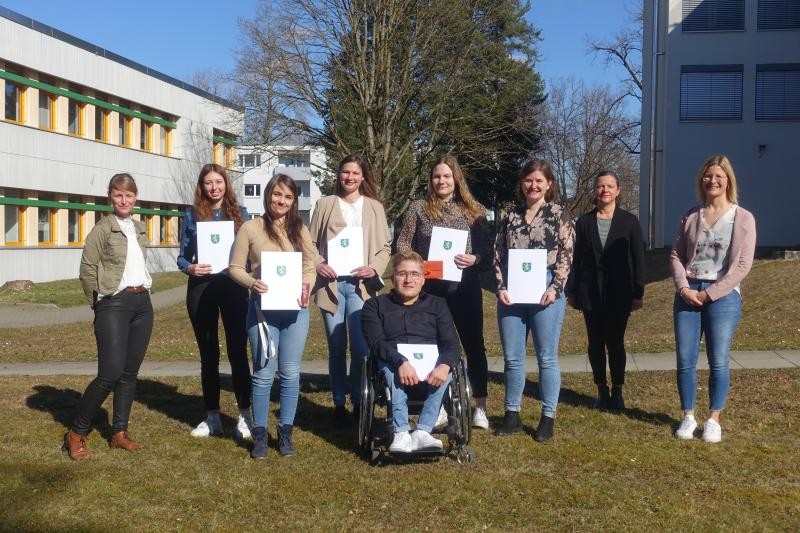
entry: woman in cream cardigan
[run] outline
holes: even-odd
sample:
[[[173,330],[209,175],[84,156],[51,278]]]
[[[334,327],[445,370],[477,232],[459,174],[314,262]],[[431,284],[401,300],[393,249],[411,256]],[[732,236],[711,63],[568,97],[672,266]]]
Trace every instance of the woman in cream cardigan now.
[[[377,294],[383,285],[381,276],[390,258],[390,236],[384,209],[377,186],[366,158],[352,153],[340,162],[333,195],[322,198],[316,204],[310,227],[311,238],[318,252],[316,263],[317,279],[312,298],[321,311],[329,349],[329,369],[334,405],[334,424],[341,426],[347,423],[345,404],[347,371],[346,356],[349,331],[351,358],[350,370],[351,400],[355,414],[360,400],[361,364],[368,351],[361,327],[361,311],[364,301]],[[363,265],[348,272],[337,272],[328,263],[327,243],[347,227],[361,227],[363,231]]]

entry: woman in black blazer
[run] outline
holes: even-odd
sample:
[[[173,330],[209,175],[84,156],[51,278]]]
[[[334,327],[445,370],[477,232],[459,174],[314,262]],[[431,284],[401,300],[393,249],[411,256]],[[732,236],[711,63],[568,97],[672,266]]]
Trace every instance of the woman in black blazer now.
[[[625,409],[622,389],[626,363],[624,336],[630,311],[642,308],[644,289],[644,245],[640,225],[636,216],[618,207],[616,201],[620,192],[619,179],[613,171],[601,171],[595,178],[596,208],[579,219],[576,225],[576,237],[573,263],[566,289],[569,305],[583,312],[588,336],[588,353],[598,391],[597,408]],[[606,348],[612,383],[611,395],[606,380]]]

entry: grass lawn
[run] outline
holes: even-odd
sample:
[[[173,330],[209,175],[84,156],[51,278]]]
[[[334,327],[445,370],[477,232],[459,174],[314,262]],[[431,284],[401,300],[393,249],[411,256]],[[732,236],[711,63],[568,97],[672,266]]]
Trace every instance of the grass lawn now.
[[[731,349],[742,350],[800,349],[800,315],[797,311],[797,303],[800,299],[800,261],[758,260],[742,285],[744,307],[742,319]],[[90,323],[48,327],[0,329],[0,362],[41,361],[69,361],[92,360],[96,357],[95,340]],[[627,349],[632,353],[674,351],[672,320],[673,285],[668,273],[665,254],[649,254],[649,281],[646,288],[645,308],[631,315],[626,338]],[[200,358],[184,304],[180,303],[156,312],[155,326],[147,357],[151,360],[191,360]],[[586,334],[583,319],[580,312],[570,309],[566,313],[560,341],[560,351],[564,354],[586,353]],[[502,356],[496,317],[496,297],[484,290],[484,330],[488,356]],[[310,329],[304,359],[319,359],[327,357],[327,347],[319,311],[312,307]]]
[[[464,466],[450,460],[371,467],[353,452],[351,432],[327,428],[332,412],[329,392],[320,383],[304,383],[296,424],[296,457],[282,459],[273,447],[265,461],[253,461],[230,437],[234,411],[232,393],[223,391],[226,438],[192,439],[188,430],[204,415],[198,378],[141,379],[132,415],[131,433],[148,447],[135,455],[108,448],[104,441],[109,427],[103,423],[87,437],[92,460],[74,464],[59,452],[60,441],[88,377],[0,377],[0,441],[5,452],[0,459],[0,496],[3,502],[0,530],[160,531],[257,530],[604,530],[623,531],[678,530],[796,530],[800,522],[800,470],[796,467],[800,441],[796,414],[800,408],[800,369],[733,371],[731,396],[723,418],[724,441],[716,445],[674,439],[670,434],[679,420],[673,372],[630,373],[625,395],[630,409],[622,415],[591,410],[593,387],[589,373],[564,375],[555,440],[539,445],[526,433],[501,439],[481,431],[472,438],[478,462]],[[533,408],[535,383],[529,381],[524,401],[523,421],[529,431],[535,425],[539,408]],[[493,425],[500,424],[503,387],[495,381],[490,388],[490,412]],[[704,406],[706,373],[701,373],[700,404]],[[269,418],[274,439],[275,416]],[[102,414],[109,417],[110,401]]]
[[[86,305],[87,301],[78,278],[58,281],[38,283],[29,291],[19,291],[8,289],[0,289],[0,304],[32,303],[43,304],[53,304],[62,308],[82,305]],[[186,283],[186,275],[180,272],[162,272],[152,274],[153,284],[152,288],[153,292],[158,292],[181,286]]]

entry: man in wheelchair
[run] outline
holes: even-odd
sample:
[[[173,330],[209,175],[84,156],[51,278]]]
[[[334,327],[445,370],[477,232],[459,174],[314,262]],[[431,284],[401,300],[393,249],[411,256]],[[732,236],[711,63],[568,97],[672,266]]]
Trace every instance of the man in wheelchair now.
[[[460,344],[452,318],[444,299],[422,291],[424,280],[423,258],[415,252],[402,252],[394,255],[392,280],[395,288],[389,293],[367,300],[362,310],[362,326],[370,351],[370,357],[375,358],[377,369],[383,376],[390,390],[394,438],[388,450],[393,453],[442,450],[443,443],[431,435],[442,403],[443,396],[451,379],[450,370],[458,364],[460,359]],[[407,358],[398,351],[399,344],[437,345],[438,357],[432,371],[424,376],[419,376]],[[410,433],[408,414],[408,394],[413,387],[425,400],[414,432]]]

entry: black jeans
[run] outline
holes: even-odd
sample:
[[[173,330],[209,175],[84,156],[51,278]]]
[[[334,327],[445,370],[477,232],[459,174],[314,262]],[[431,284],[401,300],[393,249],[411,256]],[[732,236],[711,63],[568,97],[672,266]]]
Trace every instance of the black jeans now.
[[[425,280],[424,291],[445,298],[450,311],[463,348],[467,356],[468,374],[474,398],[487,398],[488,369],[483,331],[483,317],[482,294],[479,280],[477,276],[472,276],[465,272],[461,282],[455,282],[444,280]]]
[[[601,308],[583,312],[588,338],[588,354],[594,377],[594,382],[599,385],[606,384],[606,348],[608,353],[608,364],[613,385],[623,385],[626,365],[626,353],[624,345],[624,337],[630,312],[611,309]]]
[[[233,386],[237,404],[240,409],[249,409],[251,405],[251,377],[246,348],[247,337],[246,326],[248,291],[224,274],[218,274],[202,277],[189,276],[186,300],[187,309],[197,342],[201,360],[201,379],[204,401],[207,411],[220,409],[220,388],[219,367],[220,355],[218,325],[220,314],[225,332],[227,353],[231,368]]]
[[[153,326],[153,312],[148,291],[136,294],[124,291],[115,295],[103,298],[96,303],[95,308],[94,329],[98,351],[98,375],[87,387],[79,403],[72,427],[72,431],[85,436],[90,429],[92,420],[109,394],[113,391],[113,415],[111,428],[113,433],[127,430],[129,417],[134,397],[138,372],[146,352]]]

